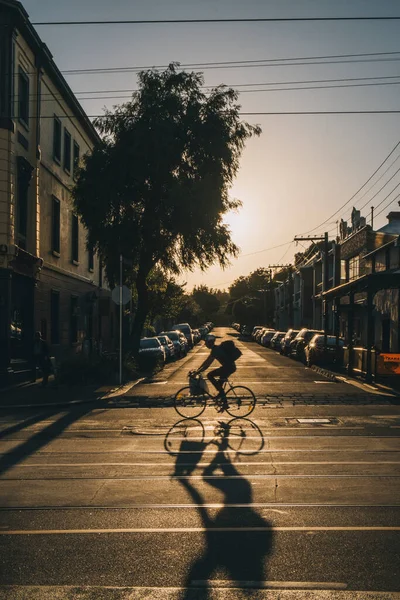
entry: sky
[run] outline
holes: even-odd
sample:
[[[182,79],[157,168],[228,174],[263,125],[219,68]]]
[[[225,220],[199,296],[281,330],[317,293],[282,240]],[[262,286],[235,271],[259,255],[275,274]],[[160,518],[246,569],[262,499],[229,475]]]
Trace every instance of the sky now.
[[[37,31],[52,53],[56,63],[89,116],[102,114],[103,109],[125,101],[129,93],[117,91],[136,89],[136,72],[70,73],[75,69],[105,69],[119,67],[161,67],[175,61],[185,65],[223,62],[264,61],[264,66],[209,65],[203,69],[206,85],[226,84],[240,90],[241,112],[271,112],[400,110],[400,21],[330,21],[326,22],[289,22],[101,25],[97,26],[36,26]],[[384,226],[389,211],[398,209],[396,186],[399,182],[400,146],[376,175],[342,210],[338,211],[370,177],[400,140],[400,114],[302,115],[243,115],[244,120],[262,127],[262,136],[249,140],[243,153],[239,172],[230,194],[244,203],[239,213],[226,215],[233,239],[242,252],[224,272],[217,264],[202,272],[185,273],[179,280],[187,283],[187,290],[200,283],[225,290],[237,278],[258,268],[276,264],[288,264],[302,247],[293,242],[294,237],[310,231],[316,236],[328,230],[335,237],[338,218],[348,219],[353,206],[364,207],[362,214],[368,217],[371,205],[376,206],[374,228]],[[23,0],[23,4],[32,22],[70,20],[268,18],[379,16],[400,16],[400,2],[395,0],[237,0],[70,0]],[[370,54],[362,57],[327,59],[308,58],[343,55],[347,54]],[[353,80],[311,85],[298,82],[329,80]],[[325,89],[297,89],[322,85],[348,86]],[[386,85],[359,85],[378,83]]]

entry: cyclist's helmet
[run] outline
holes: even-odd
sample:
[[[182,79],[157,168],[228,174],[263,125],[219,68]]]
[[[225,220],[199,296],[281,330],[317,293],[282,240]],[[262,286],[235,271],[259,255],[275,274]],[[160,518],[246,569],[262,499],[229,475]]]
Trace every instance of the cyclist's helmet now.
[[[210,334],[205,337],[205,343],[208,348],[212,348],[214,345],[216,340],[216,336]]]

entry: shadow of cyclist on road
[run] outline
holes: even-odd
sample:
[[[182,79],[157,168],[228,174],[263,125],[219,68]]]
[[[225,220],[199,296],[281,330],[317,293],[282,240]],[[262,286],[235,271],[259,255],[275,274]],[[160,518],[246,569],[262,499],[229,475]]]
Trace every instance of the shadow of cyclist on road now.
[[[217,441],[217,451],[211,462],[203,471],[203,480],[224,494],[224,506],[212,518],[205,506],[203,497],[185,475],[179,472],[179,461],[177,461],[175,476],[182,477],[179,481],[191,497],[200,515],[204,529],[205,541],[204,551],[192,565],[186,579],[186,592],[183,600],[193,599],[193,588],[200,587],[204,590],[200,598],[209,598],[208,590],[213,576],[218,580],[228,579],[236,583],[238,587],[243,589],[243,593],[250,597],[258,586],[258,582],[263,582],[266,578],[265,567],[266,557],[272,552],[273,535],[270,523],[257,513],[252,506],[253,497],[251,483],[242,476],[232,463],[226,451],[228,446],[229,425],[225,424]]]

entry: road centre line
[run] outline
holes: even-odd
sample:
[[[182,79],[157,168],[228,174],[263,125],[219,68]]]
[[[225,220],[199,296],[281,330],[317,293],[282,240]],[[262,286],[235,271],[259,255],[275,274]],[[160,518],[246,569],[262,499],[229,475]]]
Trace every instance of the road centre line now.
[[[283,527],[279,526],[275,527],[248,527],[189,527],[153,528],[119,528],[79,529],[29,530],[0,530],[0,536],[13,535],[41,535],[106,534],[132,533],[136,534],[145,533],[201,533],[206,531],[210,532],[223,533],[260,532],[309,532],[313,531],[320,532],[361,532],[368,531],[375,532],[400,531],[400,527],[374,526],[293,526]]]

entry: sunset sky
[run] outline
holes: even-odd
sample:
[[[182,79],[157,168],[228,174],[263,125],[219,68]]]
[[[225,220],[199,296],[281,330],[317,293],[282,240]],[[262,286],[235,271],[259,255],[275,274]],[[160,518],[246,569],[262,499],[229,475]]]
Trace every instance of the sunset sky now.
[[[206,85],[226,84],[239,89],[242,112],[266,112],[400,110],[400,21],[385,21],[161,24],[80,26],[36,26],[38,33],[50,49],[57,64],[89,116],[102,114],[103,107],[125,101],[129,94],[137,85],[135,70],[123,72],[68,73],[75,69],[103,69],[162,66],[176,60],[182,64],[297,59],[260,65],[207,65],[203,68]],[[226,289],[237,277],[273,263],[290,262],[298,248],[291,242],[294,236],[316,228],[314,234],[328,230],[335,236],[337,218],[348,218],[353,205],[364,208],[361,212],[367,217],[371,204],[376,207],[375,227],[383,226],[388,211],[397,209],[400,157],[400,146],[367,186],[336,215],[330,218],[367,180],[400,140],[400,114],[272,115],[242,116],[244,120],[261,125],[263,132],[260,138],[250,140],[242,157],[240,172],[230,193],[244,202],[241,211],[228,217],[233,239],[241,247],[241,255],[225,272],[215,266],[202,274],[197,271],[181,278],[190,288],[201,283]],[[400,16],[400,2],[396,0],[263,0],[149,0],[145,2],[132,0],[23,0],[23,4],[33,22],[63,20],[171,19],[301,17]],[[326,89],[297,89],[305,86],[316,87],[321,80],[343,80],[318,85],[345,86]],[[338,55],[365,55],[342,58]]]

